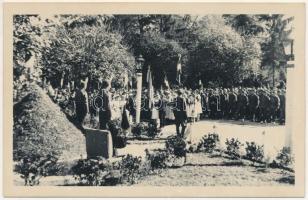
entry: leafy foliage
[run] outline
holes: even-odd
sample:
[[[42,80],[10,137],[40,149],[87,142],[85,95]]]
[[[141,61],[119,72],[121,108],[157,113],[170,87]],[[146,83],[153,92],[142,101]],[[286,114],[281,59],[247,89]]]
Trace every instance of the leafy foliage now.
[[[159,131],[155,123],[149,122],[140,122],[132,127],[132,132],[135,137],[140,138],[143,136],[150,137],[150,138],[154,138],[158,135]]]
[[[76,165],[72,167],[72,171],[76,180],[78,180],[79,184],[82,185],[89,185],[96,186],[109,184],[105,182],[105,179],[110,172],[112,168],[112,164],[107,160],[103,158],[97,158],[99,159],[94,159],[78,160],[77,164]]]
[[[222,17],[214,15],[215,16],[206,16],[198,21],[198,28],[195,32],[196,38],[195,45],[191,50],[189,56],[189,67],[184,70],[188,73],[187,82],[190,83],[197,83],[190,80],[202,80],[204,85],[212,81],[218,85],[228,86],[240,84],[241,79],[242,81],[248,71],[259,68],[261,52],[259,44],[255,41],[251,39],[247,39],[241,35],[225,23],[224,19]],[[192,87],[196,87],[195,85],[191,85]]]
[[[264,148],[263,144],[262,146],[257,145],[255,142],[246,142],[246,149],[245,147],[246,153],[245,158],[246,158],[254,162],[262,162],[264,157]]]
[[[135,157],[129,154],[128,154],[119,161],[112,163],[106,159],[99,157],[96,159],[87,159],[83,160],[83,159],[79,160],[75,166],[73,166],[72,170],[75,178],[79,183],[80,185],[101,186],[115,185],[125,183],[133,184],[139,179],[142,174],[142,170],[144,170],[142,163],[141,157]]]
[[[89,77],[93,80],[97,80],[101,78],[109,80],[122,76],[126,73],[132,73],[135,61],[131,54],[127,51],[127,47],[121,43],[121,37],[119,34],[106,32],[105,27],[95,27],[85,25],[85,26],[67,30],[66,28],[60,27],[56,34],[56,36],[51,42],[52,44],[50,48],[45,48],[41,63],[45,68],[50,70],[49,75],[49,79],[60,73],[65,72],[70,75],[69,79],[77,81],[85,77]]]
[[[219,135],[216,133],[210,133],[204,136],[203,136],[197,147],[197,151],[203,151],[208,153],[212,153],[217,147],[220,140],[219,139]]]
[[[170,156],[170,152],[168,151],[160,150],[154,151],[156,152],[150,153],[146,148],[146,159],[148,160],[150,167],[150,168],[152,171],[158,169],[163,169],[168,167],[168,163]]]
[[[286,60],[281,43],[290,43],[290,34],[293,30],[288,30],[287,26],[292,22],[293,18],[286,18],[282,15],[207,15],[202,17],[189,15],[58,15],[46,17],[37,15],[14,15],[14,79],[25,73],[24,63],[30,56],[36,56],[37,60],[36,67],[42,71],[42,78],[46,78],[52,81],[54,86],[58,86],[62,76],[66,82],[80,80],[80,78],[88,77],[90,86],[100,79],[112,79],[115,85],[123,85],[124,76],[133,74],[135,63],[134,56],[143,55],[145,60],[144,76],[149,65],[153,69],[154,86],[160,89],[164,78],[161,74],[166,74],[168,81],[173,84],[177,83],[175,77],[178,55],[182,54],[183,77],[186,81],[186,86],[197,87],[200,79],[203,83],[223,86],[240,85],[245,79],[249,79],[249,74],[258,74],[268,66],[276,67]],[[269,74],[263,74],[267,77],[263,81],[268,79]],[[246,84],[252,84],[247,80]]]
[[[42,155],[33,154],[29,154],[18,161],[18,162],[15,166],[15,171],[19,173],[24,180],[25,182],[25,186],[30,186],[39,185],[40,181],[41,178],[46,176],[53,175],[57,174],[61,167],[57,164],[58,159],[54,156],[50,154],[45,157],[40,156]]]
[[[113,144],[114,144],[116,148],[124,148],[126,146],[127,138],[125,133],[121,127],[121,123],[120,119],[114,119],[116,120],[112,120],[108,123],[108,127],[112,135]]]
[[[135,157],[129,154],[125,156],[119,164],[119,165],[123,179],[127,180],[130,183],[135,183],[140,176],[142,168],[141,167],[142,161],[141,157]]]
[[[243,146],[239,140],[237,139],[232,138],[229,140],[228,138],[225,143],[227,147],[226,148],[226,153],[232,157],[230,158],[236,159],[240,158],[240,147]]]
[[[291,154],[290,147],[283,147],[278,154],[276,158],[277,159],[273,161],[279,166],[277,167],[288,167],[292,164],[294,163],[294,155]]]
[[[176,156],[177,157],[186,157],[187,150],[186,148],[186,144],[185,140],[181,137],[177,136],[171,136],[173,137],[169,137],[166,142],[166,147],[167,151]]]

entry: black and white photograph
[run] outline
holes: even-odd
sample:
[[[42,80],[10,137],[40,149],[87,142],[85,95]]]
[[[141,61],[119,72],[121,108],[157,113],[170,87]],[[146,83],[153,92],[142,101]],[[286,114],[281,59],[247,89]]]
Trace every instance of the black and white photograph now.
[[[48,186],[71,187],[88,186],[111,187],[200,187],[227,186],[260,187],[294,187],[297,179],[295,163],[303,158],[295,156],[292,126],[294,120],[288,109],[292,109],[292,84],[289,80],[292,75],[297,57],[293,46],[298,42],[294,35],[294,15],[279,13],[251,14],[244,12],[240,14],[201,14],[197,13],[179,14],[59,14],[14,14],[12,20],[13,95],[12,160],[13,186],[34,187]]]

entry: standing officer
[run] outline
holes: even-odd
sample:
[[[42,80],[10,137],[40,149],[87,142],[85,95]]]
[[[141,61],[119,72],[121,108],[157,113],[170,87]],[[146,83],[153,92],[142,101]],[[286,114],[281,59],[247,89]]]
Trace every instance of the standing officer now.
[[[223,89],[223,90],[220,96],[220,100],[222,113],[222,117],[225,118],[226,118],[228,114],[229,96],[227,89]]]
[[[259,112],[260,122],[263,123],[263,122],[265,123],[270,121],[270,113],[268,112],[270,105],[270,98],[267,94],[265,90],[261,89],[260,88],[259,100],[260,98],[259,108]]]
[[[271,101],[271,121],[274,122],[275,122],[276,118],[277,118],[279,113],[278,113],[280,105],[280,100],[276,89],[274,89],[271,93],[270,99]]]
[[[251,89],[249,94],[248,97],[248,109],[250,116],[250,120],[254,122],[256,121],[257,113],[257,112],[259,105],[260,102],[259,97],[256,93],[256,90],[255,89]]]
[[[183,97],[183,93],[181,89],[180,88],[177,92],[177,96],[178,95],[175,99],[174,112],[175,119],[176,129],[177,136],[183,137],[184,135],[187,124],[187,119],[186,106],[186,102],[184,98]],[[180,128],[181,126],[181,130],[180,132]]]
[[[285,103],[286,105],[285,91],[284,89],[280,89],[279,92],[280,105],[279,110],[279,122],[280,124],[284,124],[285,122]]]
[[[246,115],[245,117],[246,113],[246,109],[248,105],[248,98],[246,94],[244,93],[243,89],[241,89],[239,90],[238,101],[237,105],[238,107],[238,119],[242,119],[244,122]]]
[[[86,91],[86,84],[83,82],[81,82],[79,86],[79,88],[76,92],[75,97],[75,106],[76,112],[77,128],[78,128],[84,133],[83,123],[86,116],[89,111],[88,96],[88,95]]]
[[[218,95],[211,89],[209,93],[209,112],[210,110],[209,116],[211,119],[215,119],[217,117],[218,109]]]
[[[229,118],[231,119],[235,118],[236,114],[237,106],[237,94],[235,92],[233,88],[232,88],[229,94],[229,106],[230,110],[229,111]]]
[[[102,84],[102,89],[99,94],[99,96],[94,100],[96,100],[95,102],[99,109],[99,117],[100,129],[107,129],[107,125],[108,123],[111,119],[111,107],[110,102],[111,104],[109,89],[109,84],[107,81],[103,81]]]

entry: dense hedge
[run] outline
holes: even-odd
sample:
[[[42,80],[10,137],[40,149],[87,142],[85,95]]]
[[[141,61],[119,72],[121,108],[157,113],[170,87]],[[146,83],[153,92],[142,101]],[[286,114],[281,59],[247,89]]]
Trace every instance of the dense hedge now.
[[[80,155],[86,155],[85,138],[79,130],[71,123],[69,121],[61,110],[59,106],[55,104],[39,86],[33,84],[28,86],[28,94],[23,97],[19,102],[14,105],[13,115],[14,117],[13,138],[14,136],[13,152],[14,160],[18,161],[26,156],[33,155],[38,155],[43,157],[51,154],[60,160],[70,160],[74,158],[80,158]]]

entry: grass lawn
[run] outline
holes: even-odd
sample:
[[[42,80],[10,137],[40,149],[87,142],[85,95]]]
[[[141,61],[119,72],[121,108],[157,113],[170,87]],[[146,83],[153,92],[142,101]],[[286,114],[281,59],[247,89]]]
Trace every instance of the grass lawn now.
[[[163,170],[161,174],[144,177],[137,185],[142,186],[261,186],[294,185],[294,173],[284,170],[278,169],[266,168],[259,166],[251,166],[253,162],[245,161],[235,161],[225,157],[215,156],[214,157],[204,153],[196,153],[194,154],[188,154],[187,161],[183,167],[179,168],[174,168]]]

